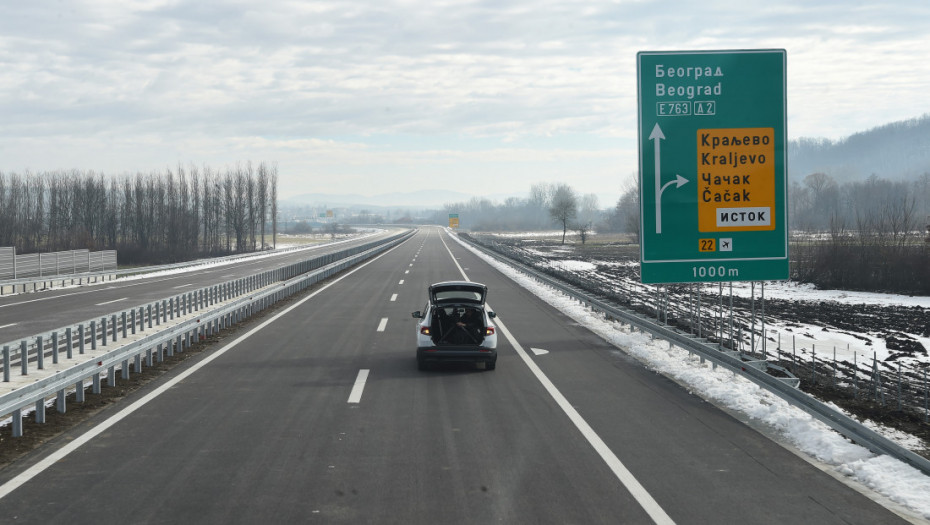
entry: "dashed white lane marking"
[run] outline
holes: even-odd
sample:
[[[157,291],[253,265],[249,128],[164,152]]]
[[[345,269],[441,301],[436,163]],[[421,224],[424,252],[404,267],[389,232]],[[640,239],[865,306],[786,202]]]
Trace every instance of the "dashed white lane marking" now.
[[[0,329],[11,327],[16,325],[20,323],[10,323],[12,324],[8,324],[0,326]]]
[[[542,370],[530,357],[498,316],[494,321],[501,332],[543,387],[585,438],[628,491],[657,525],[674,525],[674,522],[641,484],[626,467]],[[469,279],[444,240],[440,235],[441,240],[459,271],[464,279]],[[486,304],[487,308],[494,311],[490,304]]]
[[[96,304],[96,306],[101,306],[110,304],[127,300],[129,298],[123,298],[114,300]]]
[[[0,500],[85,444],[106,431],[127,417],[213,361],[219,358],[239,344],[326,290],[383,257],[398,247],[395,247],[363,263],[289,306],[272,317],[221,348],[191,367],[160,386],[153,391],[66,444],[23,472],[0,486]]]
[[[550,352],[547,350],[536,348],[531,347],[530,349],[536,356],[547,354]]]
[[[356,404],[360,402],[370,370],[368,369],[360,369],[355,382],[347,402],[351,404]]]
[[[398,294],[394,293],[396,294],[393,294],[390,300],[391,302],[395,302],[398,296]],[[4,328],[2,327],[0,327],[0,328]]]
[[[183,284],[185,285],[181,285],[173,287],[173,289],[178,289],[192,286],[192,284]]]
[[[388,320],[388,318],[382,318],[377,329],[378,332],[382,332],[385,330]]]
[[[407,270],[406,269],[405,274],[409,274],[409,270]]]
[[[405,284],[404,283],[404,280],[402,280],[404,279],[400,280],[398,284],[401,285]]]

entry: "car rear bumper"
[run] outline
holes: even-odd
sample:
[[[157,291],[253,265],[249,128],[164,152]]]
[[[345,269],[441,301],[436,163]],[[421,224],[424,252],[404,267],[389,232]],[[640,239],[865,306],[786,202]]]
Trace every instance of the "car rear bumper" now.
[[[469,362],[496,361],[497,357],[497,353],[496,349],[471,346],[442,346],[438,347],[422,347],[417,349],[417,359],[421,361],[456,361]]]

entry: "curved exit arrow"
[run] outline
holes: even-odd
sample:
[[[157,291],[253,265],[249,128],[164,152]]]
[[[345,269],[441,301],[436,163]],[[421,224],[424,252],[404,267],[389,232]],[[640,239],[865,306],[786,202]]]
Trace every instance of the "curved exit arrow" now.
[[[654,173],[655,189],[656,234],[662,234],[661,197],[662,193],[670,186],[675,183],[677,189],[689,181],[677,173],[676,179],[661,186],[661,140],[665,140],[666,138],[657,122],[649,136],[649,140],[654,140],[654,157],[655,169]]]
[[[677,184],[676,188],[680,188],[680,187],[688,182],[688,180],[676,173],[676,181],[671,181],[663,185],[659,193],[661,194],[663,192],[672,184]]]

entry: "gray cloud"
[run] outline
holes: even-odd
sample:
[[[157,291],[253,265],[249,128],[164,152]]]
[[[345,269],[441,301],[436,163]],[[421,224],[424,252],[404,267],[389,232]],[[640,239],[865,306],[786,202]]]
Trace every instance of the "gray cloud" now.
[[[9,146],[0,150],[10,167],[41,166],[53,151],[70,153],[59,161],[90,168],[92,156],[81,162],[77,144],[119,145],[113,163],[158,155],[133,153],[133,137],[139,148],[162,147],[162,157],[178,153],[192,159],[237,151],[261,137],[261,152],[288,159],[308,169],[319,164],[289,154],[288,141],[335,138],[348,144],[363,144],[375,137],[422,137],[418,149],[429,150],[443,140],[459,139],[463,151],[471,147],[466,141],[493,141],[500,147],[523,147],[537,137],[591,137],[590,150],[604,147],[599,140],[614,138],[622,151],[611,162],[635,167],[635,53],[640,50],[677,49],[787,48],[789,68],[789,134],[834,137],[930,111],[924,94],[930,75],[924,56],[929,48],[930,4],[922,0],[895,2],[827,1],[685,1],[479,0],[344,2],[108,1],[40,2],[6,2],[0,8],[0,110],[4,120],[0,133]],[[410,157],[413,167],[423,160]]]

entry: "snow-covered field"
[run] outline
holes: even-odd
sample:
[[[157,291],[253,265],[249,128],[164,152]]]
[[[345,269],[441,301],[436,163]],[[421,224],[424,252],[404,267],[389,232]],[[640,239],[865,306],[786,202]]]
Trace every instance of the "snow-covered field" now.
[[[647,366],[677,381],[696,394],[742,415],[806,455],[812,463],[866,490],[870,490],[903,507],[920,519],[930,520],[930,477],[904,463],[886,456],[876,455],[844,438],[822,423],[746,379],[721,369],[714,370],[711,365],[664,341],[652,340],[648,335],[632,332],[628,326],[608,321],[557,291],[542,285],[514,269],[491,258],[458,241],[522,286],[612,343],[621,351],[633,355]],[[928,298],[887,297],[880,294],[857,294],[835,291],[820,295],[820,291],[785,283],[766,286],[766,294],[782,295],[793,300],[805,295],[815,302],[831,297],[857,304],[868,301],[878,304],[903,304],[930,305]],[[910,449],[925,449],[928,445],[909,435],[871,424],[874,429]],[[549,262],[579,272],[595,271],[598,266],[586,261],[559,260]],[[748,297],[750,287],[734,285],[734,294],[739,290]]]
[[[818,290],[811,285],[792,282],[769,282],[759,283],[739,282],[722,286],[724,316],[729,317],[728,305],[730,292],[736,298],[757,300],[754,330],[762,330],[761,300],[763,296],[769,305],[777,301],[817,305],[830,305],[834,320],[844,317],[843,309],[857,313],[845,323],[834,323],[826,315],[805,319],[796,315],[781,319],[770,306],[764,318],[767,352],[775,354],[779,348],[786,353],[796,353],[801,358],[809,359],[816,352],[818,359],[846,361],[864,364],[873,360],[900,363],[915,370],[930,364],[930,297],[837,290]],[[538,260],[535,265],[578,275],[598,283],[600,287],[618,292],[631,289],[644,289],[637,277],[638,260],[607,259],[588,256],[586,250],[572,243],[561,245],[553,243],[553,235],[561,231],[541,234],[481,234],[511,241],[520,239],[520,244],[513,248]],[[708,308],[716,304],[721,288],[717,283],[692,286],[692,294],[700,293]],[[906,316],[915,320],[903,329],[900,323],[882,323],[882,318],[892,314],[902,316],[901,309],[910,309]],[[747,326],[750,315],[747,308],[737,308],[735,316]],[[902,351],[901,340],[916,350]],[[755,350],[761,351],[762,338],[757,336]],[[678,297],[683,302],[694,301],[694,297]],[[720,312],[707,311],[704,315],[715,315]]]

